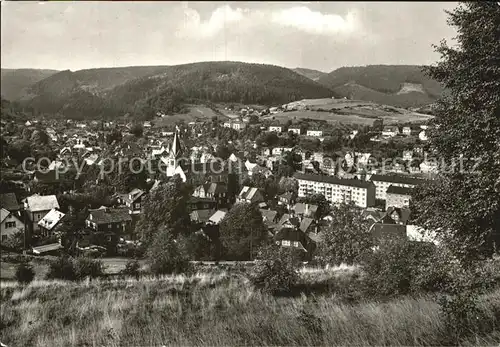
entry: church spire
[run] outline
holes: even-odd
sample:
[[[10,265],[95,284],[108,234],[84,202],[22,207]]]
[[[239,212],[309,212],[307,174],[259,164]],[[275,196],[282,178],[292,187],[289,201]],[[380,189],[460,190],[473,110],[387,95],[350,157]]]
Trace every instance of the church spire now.
[[[178,134],[179,130],[179,129],[176,125],[176,130],[174,135],[174,139],[172,145],[170,149],[170,155],[176,158],[180,156],[181,152],[181,146]]]

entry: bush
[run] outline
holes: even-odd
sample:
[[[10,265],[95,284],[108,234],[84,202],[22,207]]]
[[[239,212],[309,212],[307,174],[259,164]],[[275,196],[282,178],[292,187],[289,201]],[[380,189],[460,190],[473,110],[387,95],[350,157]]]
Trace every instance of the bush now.
[[[418,242],[402,241],[387,241],[380,245],[379,249],[365,256],[362,262],[365,274],[365,291],[367,295],[382,296],[404,295],[414,290],[419,290],[423,287],[439,288],[436,282],[440,281],[441,272],[432,279],[422,277],[427,270],[426,261],[435,254],[435,245]],[[415,284],[416,278],[420,278],[418,284]]]
[[[104,268],[101,261],[85,257],[80,257],[73,261],[75,271],[76,279],[79,280],[85,279],[87,277],[94,278],[102,276],[104,272]]]
[[[64,255],[51,262],[49,266],[49,270],[46,276],[47,279],[55,279],[72,280],[76,280],[76,273],[72,259],[68,256]]]
[[[299,280],[298,268],[300,255],[296,254],[294,250],[280,247],[274,245],[270,245],[262,249],[258,256],[258,259],[251,272],[250,279],[254,286],[265,292],[276,295],[277,294],[290,292]]]
[[[26,262],[22,262],[17,266],[15,274],[15,277],[18,282],[25,285],[28,284],[34,279],[35,273],[31,265],[30,265]]]
[[[125,270],[124,268],[121,272],[121,274],[128,276],[132,276],[138,279],[140,274],[140,269],[141,267],[138,261],[136,260],[130,260],[126,263]]]
[[[462,292],[454,295],[441,297],[439,302],[445,325],[446,335],[445,333],[446,339],[442,344],[456,345],[464,338],[478,332],[477,329],[479,325],[478,320],[481,314],[477,304],[477,297],[470,291],[466,290]]]
[[[187,273],[190,269],[190,264],[187,258],[180,248],[173,236],[171,230],[162,230],[156,237],[147,252],[147,259],[150,270],[154,275]]]

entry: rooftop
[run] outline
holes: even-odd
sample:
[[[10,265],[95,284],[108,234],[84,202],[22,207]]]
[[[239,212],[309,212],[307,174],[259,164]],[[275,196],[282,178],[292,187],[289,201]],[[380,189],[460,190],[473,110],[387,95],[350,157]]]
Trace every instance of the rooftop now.
[[[405,184],[409,184],[416,185],[424,183],[425,181],[424,179],[420,179],[412,177],[401,175],[383,175],[373,174],[370,179],[370,180],[374,182],[376,181],[394,183]]]
[[[413,190],[414,189],[410,188],[396,186],[390,185],[392,186],[389,186],[386,192],[388,194],[408,195],[412,195],[411,194]]]
[[[99,209],[89,210],[89,215],[87,219],[91,220],[97,224],[102,224],[115,223],[127,221],[131,221],[131,217],[127,208],[110,208],[102,206]]]
[[[336,177],[323,175],[307,174],[295,173],[293,177],[299,180],[304,180],[317,182],[321,182],[338,185],[351,186],[361,188],[366,188],[364,189],[370,188],[373,184],[372,182],[364,181],[353,179],[340,179]]]
[[[33,212],[42,211],[46,211],[50,210],[54,208],[59,209],[60,207],[58,203],[57,199],[55,195],[51,195],[41,196],[36,194],[26,198],[27,210]]]

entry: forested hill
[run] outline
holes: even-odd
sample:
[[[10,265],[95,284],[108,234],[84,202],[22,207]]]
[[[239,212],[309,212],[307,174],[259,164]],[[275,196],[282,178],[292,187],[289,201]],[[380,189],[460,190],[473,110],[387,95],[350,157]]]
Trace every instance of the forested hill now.
[[[317,81],[322,77],[326,75],[327,75],[327,73],[320,71],[312,69],[302,68],[296,68],[292,70],[302,75],[315,81]]]
[[[1,97],[11,100],[19,98],[23,90],[37,82],[42,80],[58,72],[57,70],[31,69],[7,69],[1,68]]]
[[[361,67],[343,67],[335,70],[330,73],[320,77],[318,82],[333,90],[335,93],[348,98],[368,101],[400,107],[410,107],[421,106],[433,103],[443,94],[443,88],[439,83],[425,75],[422,71],[422,66],[410,65],[370,65]]]
[[[209,101],[214,102],[236,102],[275,105],[305,98],[322,98],[335,96],[330,89],[286,68],[262,64],[252,64],[237,62],[203,62],[175,66],[108,68],[60,72],[38,82],[27,89],[21,99],[24,103],[44,113],[56,113],[73,118],[88,118],[115,117],[129,112],[139,117],[149,117],[158,111],[169,113],[179,111],[184,103]]]

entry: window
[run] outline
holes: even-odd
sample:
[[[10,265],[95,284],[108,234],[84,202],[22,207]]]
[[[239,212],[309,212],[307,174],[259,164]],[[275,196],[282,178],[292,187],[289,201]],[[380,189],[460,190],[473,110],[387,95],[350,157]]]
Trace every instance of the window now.
[[[16,224],[16,222],[14,221],[12,222],[6,222],[6,228],[15,228]]]
[[[112,228],[112,224],[108,224],[108,228],[111,229]]]
[[[282,240],[282,245],[285,246],[290,246],[290,241],[288,240]]]
[[[296,247],[300,246],[299,245],[299,242],[298,241],[294,241],[293,245]]]
[[[2,235],[1,238],[2,242],[7,240],[7,235]]]
[[[136,203],[135,205],[135,209],[140,209],[141,205],[140,207],[140,203]]]

